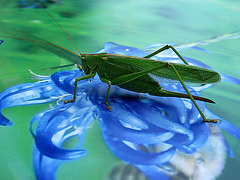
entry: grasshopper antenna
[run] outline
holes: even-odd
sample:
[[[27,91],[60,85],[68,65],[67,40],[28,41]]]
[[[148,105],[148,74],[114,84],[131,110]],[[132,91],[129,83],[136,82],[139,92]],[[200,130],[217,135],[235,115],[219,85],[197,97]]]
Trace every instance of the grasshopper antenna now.
[[[72,43],[75,47],[81,56],[82,56],[82,54],[77,47],[73,41],[68,34],[63,28],[56,20],[47,10],[43,7],[39,1],[35,0],[34,1],[39,4],[42,9],[52,18],[55,22],[62,30],[66,35],[68,38]]]
[[[9,36],[0,35],[0,37],[10,38],[15,39],[26,41],[34,42],[37,43],[44,44],[57,47],[63,49],[72,53],[76,55],[76,56],[80,56],[78,54],[70,50],[63,47],[59,46],[58,45],[46,42],[34,40],[22,38]]]

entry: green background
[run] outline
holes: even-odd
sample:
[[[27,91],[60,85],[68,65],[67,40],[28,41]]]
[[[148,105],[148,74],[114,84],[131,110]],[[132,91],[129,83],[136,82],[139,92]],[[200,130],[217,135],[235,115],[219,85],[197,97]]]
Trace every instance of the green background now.
[[[240,31],[240,2],[236,0],[204,0],[200,1],[184,0],[171,0],[167,1],[161,0],[125,0],[119,1],[115,0],[62,1],[62,3],[49,5],[48,10],[64,28],[74,41],[82,53],[92,53],[103,48],[104,43],[109,41],[142,49],[146,46],[153,43],[189,43],[208,39],[216,36]],[[13,127],[0,127],[0,180],[19,180],[34,179],[32,167],[32,149],[33,139],[29,131],[29,121],[33,115],[47,108],[49,104],[32,106],[8,108],[3,110],[4,114],[14,122]],[[0,47],[0,92],[13,85],[26,82],[33,82],[27,70],[30,69],[39,74],[48,75],[53,72],[40,70],[42,69],[68,63],[67,61],[22,41],[4,38],[0,38],[5,40]],[[21,9],[17,7],[17,1],[9,1],[1,0],[0,34],[8,34],[17,37],[25,35],[32,35],[75,51],[74,47],[61,30],[42,9]],[[99,125],[96,121],[92,127],[88,129],[84,147],[88,149],[88,155],[79,160],[67,162],[61,166],[58,172],[57,179],[90,179],[95,180],[103,179],[108,170],[115,164],[120,162],[105,146],[101,136]],[[210,54],[191,50],[183,50],[182,54],[199,60],[207,64],[219,72],[240,78],[240,38],[220,41],[201,47],[214,53]],[[239,127],[240,95],[240,86],[222,82],[205,91],[201,94],[216,101],[216,105],[208,105],[208,108],[216,114]],[[235,154],[234,160],[227,158],[225,169],[219,179],[236,179],[240,177],[240,142],[224,133]]]

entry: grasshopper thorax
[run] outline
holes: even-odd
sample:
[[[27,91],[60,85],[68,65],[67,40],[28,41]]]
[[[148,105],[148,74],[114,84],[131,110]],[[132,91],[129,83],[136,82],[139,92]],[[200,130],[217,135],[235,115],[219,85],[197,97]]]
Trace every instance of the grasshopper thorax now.
[[[82,65],[85,72],[85,68],[87,70],[88,68],[92,70],[96,69],[99,59],[100,60],[107,54],[105,53],[102,53],[98,54],[82,54],[82,56],[80,57],[82,61]]]
[[[87,74],[88,74],[95,71],[96,72],[98,62],[102,57],[103,55],[104,57],[105,53],[103,54],[82,54],[80,58],[81,58],[82,63],[82,67],[86,75]]]
[[[82,65],[84,70],[84,72],[86,68],[90,68],[91,70],[95,69],[97,65],[97,61],[96,57],[92,54],[82,54],[81,58],[82,60]]]

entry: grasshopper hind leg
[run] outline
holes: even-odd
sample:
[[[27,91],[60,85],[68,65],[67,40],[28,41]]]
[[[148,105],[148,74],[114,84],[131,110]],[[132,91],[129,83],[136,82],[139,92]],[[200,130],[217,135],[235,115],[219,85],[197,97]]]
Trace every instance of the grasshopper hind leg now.
[[[201,97],[193,97],[189,91],[181,78],[181,77],[177,71],[173,64],[169,63],[167,64],[172,67],[172,68],[179,80],[183,87],[187,93],[188,97],[184,97],[186,98],[190,98],[199,112],[202,117],[204,122],[210,122],[217,123],[218,121],[222,122],[221,121],[220,119],[207,119],[199,107],[194,99],[195,98],[199,100],[200,100],[204,101],[202,97],[202,100]],[[172,49],[179,58],[187,65],[189,64],[186,61],[174,47],[170,45],[165,45],[165,46],[146,56],[143,58],[150,58],[157,54],[162,52],[168,49]],[[178,96],[176,92],[176,97],[180,97],[182,96]],[[164,93],[162,94],[166,93],[163,91],[159,94]],[[158,93],[154,94],[151,95],[157,95]],[[170,96],[174,96],[173,94]],[[208,102],[210,101],[205,101]]]
[[[183,87],[187,93],[189,97],[192,101],[202,117],[204,122],[211,122],[216,123],[220,121],[221,122],[223,121],[219,119],[207,119],[200,108],[199,107],[194,99],[194,98],[189,91],[182,79],[178,72],[173,64],[169,63],[169,67],[170,65],[178,78]]]
[[[187,61],[183,58],[180,54],[173,46],[169,45],[167,45],[163,46],[163,47],[148,55],[143,58],[150,58],[155,55],[164,51],[168,49],[172,49],[175,53],[184,63],[184,64],[188,65]]]

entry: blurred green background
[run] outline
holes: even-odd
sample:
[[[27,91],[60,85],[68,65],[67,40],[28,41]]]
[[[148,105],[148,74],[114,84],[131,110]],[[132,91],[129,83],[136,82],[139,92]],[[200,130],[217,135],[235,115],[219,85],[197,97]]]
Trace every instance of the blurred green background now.
[[[205,40],[216,36],[240,31],[240,2],[236,0],[204,0],[200,1],[184,0],[146,0],[83,0],[79,1],[75,0],[62,0],[61,3],[50,4],[47,9],[65,29],[74,41],[81,52],[86,53],[93,53],[103,48],[105,42],[113,42],[142,49],[149,44],[158,43],[189,43],[201,40]],[[13,127],[0,127],[0,180],[19,180],[34,179],[32,167],[32,149],[33,139],[29,131],[29,121],[33,115],[47,108],[50,105],[35,105],[37,106],[17,107],[4,109],[3,113],[14,122]],[[25,42],[0,37],[4,42],[0,46],[0,92],[11,86],[21,83],[33,82],[27,70],[30,69],[39,74],[48,75],[52,73],[41,69],[69,63],[67,61],[37,47],[32,46]],[[1,0],[0,34],[21,37],[26,34],[31,40],[32,35],[70,49],[77,52],[62,31],[42,9],[24,9],[18,7],[17,1]],[[96,180],[103,179],[110,168],[119,161],[105,146],[101,136],[100,129],[96,121],[93,127],[88,130],[84,146],[88,151],[88,155],[81,159],[63,164],[58,171],[57,179],[87,179]],[[200,46],[214,54],[210,54],[193,50],[184,50],[181,54],[200,60],[218,71],[240,79],[240,38],[220,41],[208,45]],[[239,127],[240,97],[240,86],[222,82],[203,92],[202,95],[209,97],[215,101],[217,105],[207,105],[211,111]],[[234,160],[227,158],[225,169],[219,179],[238,179],[240,175],[240,142],[224,133],[235,154]]]

